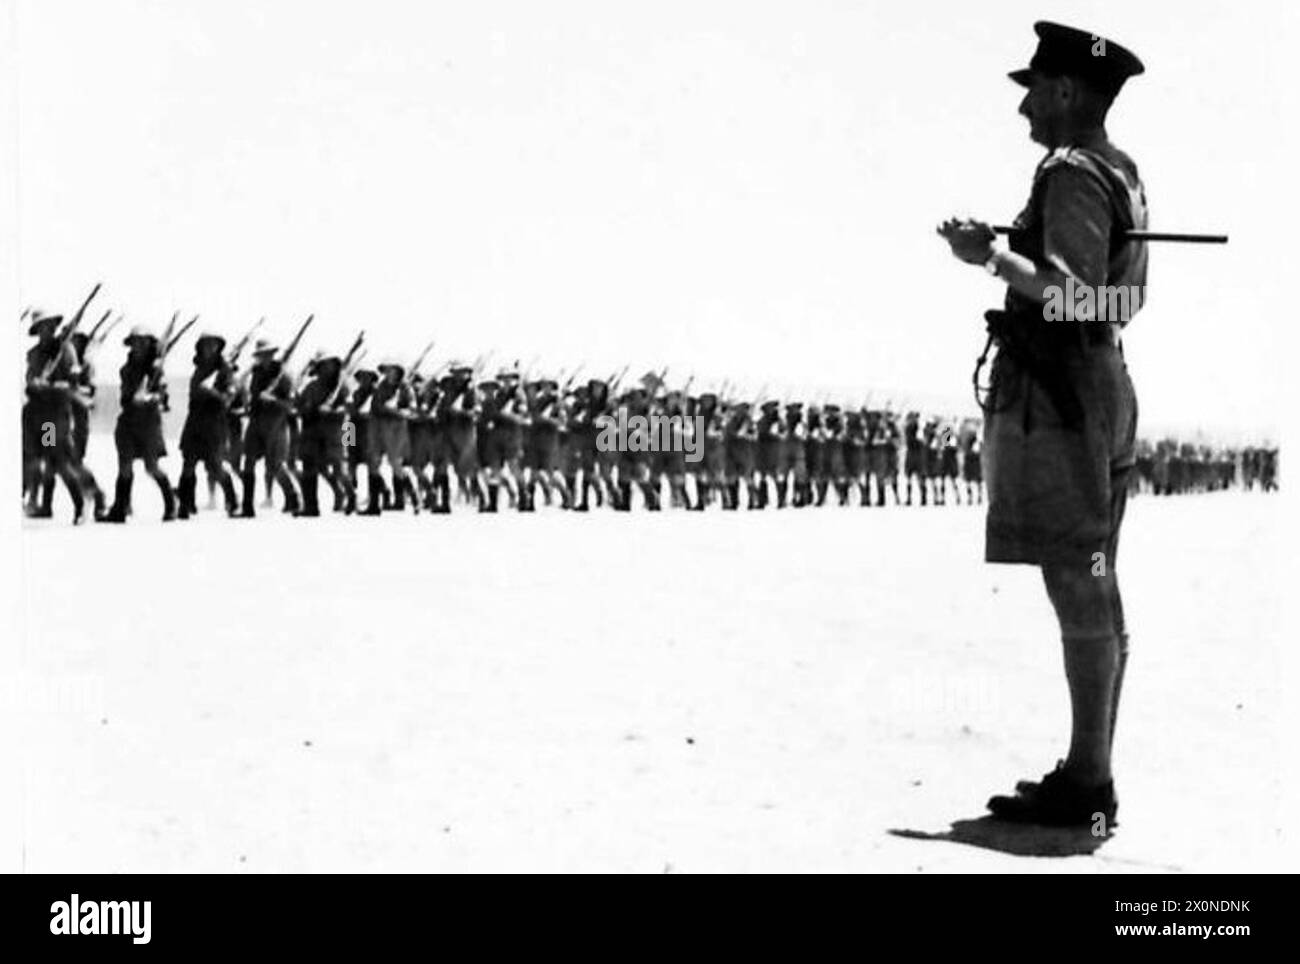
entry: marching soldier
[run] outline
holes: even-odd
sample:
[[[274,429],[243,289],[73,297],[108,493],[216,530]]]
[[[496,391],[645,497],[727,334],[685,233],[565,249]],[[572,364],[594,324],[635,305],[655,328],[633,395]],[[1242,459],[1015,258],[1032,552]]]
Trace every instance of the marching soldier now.
[[[921,506],[927,505],[926,460],[926,443],[921,433],[920,414],[912,410],[905,417],[903,431],[905,451],[904,471],[907,495],[906,506],[913,505],[913,479],[919,483]]]
[[[380,463],[387,459],[392,479],[393,500],[392,509],[404,512],[408,495],[415,513],[419,513],[419,494],[411,471],[406,465],[410,450],[409,421],[414,405],[414,394],[405,379],[405,365],[395,360],[389,360],[378,365],[379,377],[370,400],[370,424],[367,436],[366,463],[369,477],[372,481],[380,476]]]
[[[356,494],[348,476],[344,453],[344,426],[348,411],[349,395],[343,379],[342,357],[327,352],[316,359],[313,374],[298,394],[297,407],[302,419],[300,442],[303,468],[302,481],[302,517],[319,517],[318,482],[322,475],[341,495],[340,510],[349,515],[356,511]]]
[[[757,440],[756,463],[759,508],[766,508],[768,503],[769,481],[775,487],[778,509],[784,508],[786,503],[788,478],[785,468],[785,432],[781,417],[780,402],[775,400],[765,400],[760,407],[760,414],[756,427]]]
[[[121,407],[114,433],[118,464],[114,503],[102,521],[124,524],[130,511],[133,480],[133,462],[138,459],[144,462],[146,472],[158,485],[164,504],[163,522],[173,521],[176,516],[175,496],[170,483],[157,461],[166,455],[161,414],[167,403],[167,391],[162,382],[161,361],[162,347],[156,335],[137,325],[124,341],[129,350],[126,361],[120,370],[121,390]]]
[[[460,489],[481,505],[486,501],[480,490],[476,424],[477,414],[476,395],[472,380],[474,371],[472,367],[453,362],[441,382],[441,390],[435,419],[436,429],[433,461],[434,471],[435,512],[445,514],[451,512],[450,475],[455,472]]]
[[[284,495],[285,511],[295,515],[300,509],[297,481],[287,461],[289,441],[288,419],[293,403],[293,383],[278,358],[279,347],[262,337],[254,344],[254,361],[247,378],[248,422],[243,441],[242,500],[241,518],[255,517],[256,465],[259,460],[263,462],[266,476],[278,482]]]
[[[98,486],[81,464],[74,435],[74,415],[78,402],[79,370],[75,348],[57,335],[63,316],[34,313],[28,331],[39,339],[26,355],[26,401],[23,408],[23,485],[31,500],[28,515],[45,519],[52,516],[53,483],[44,484],[45,473],[62,479],[73,502],[75,525],[84,521],[85,495],[99,493]],[[96,519],[101,516],[103,496],[96,497]]]
[[[238,513],[239,507],[232,479],[226,468],[229,439],[229,409],[235,390],[232,367],[224,356],[225,338],[218,334],[206,332],[199,336],[195,347],[194,368],[189,385],[189,408],[180,441],[183,462],[177,489],[179,518],[186,519],[196,512],[196,464],[203,463],[208,478],[219,485],[224,495],[227,514],[233,517]]]

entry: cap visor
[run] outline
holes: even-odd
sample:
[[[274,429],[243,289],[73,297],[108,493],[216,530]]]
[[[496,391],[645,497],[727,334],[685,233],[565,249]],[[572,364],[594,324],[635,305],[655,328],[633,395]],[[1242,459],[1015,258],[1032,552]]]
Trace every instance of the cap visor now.
[[[1032,86],[1034,77],[1034,71],[1030,68],[1026,68],[1010,72],[1008,76],[1013,82],[1020,86],[1028,88]]]

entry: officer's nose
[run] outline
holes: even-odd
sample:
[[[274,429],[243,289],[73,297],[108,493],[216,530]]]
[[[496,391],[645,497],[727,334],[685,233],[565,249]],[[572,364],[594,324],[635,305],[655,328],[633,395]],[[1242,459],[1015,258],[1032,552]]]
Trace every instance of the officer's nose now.
[[[1027,92],[1020,103],[1018,110],[1018,113],[1022,116],[1028,119],[1032,119],[1029,105],[1030,101],[1029,93]]]

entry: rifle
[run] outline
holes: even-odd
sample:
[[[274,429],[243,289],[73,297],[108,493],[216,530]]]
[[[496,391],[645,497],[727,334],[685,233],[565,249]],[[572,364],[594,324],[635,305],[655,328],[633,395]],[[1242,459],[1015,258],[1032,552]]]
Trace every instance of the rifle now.
[[[162,353],[164,357],[171,351],[180,340],[197,322],[200,316],[197,314],[192,318],[166,342]]]
[[[159,345],[165,345],[169,343],[172,337],[176,324],[179,319],[179,311],[175,311],[170,321],[166,327],[159,341]]]
[[[610,387],[609,391],[611,396],[613,395],[630,368],[630,362],[622,368],[622,370],[611,376],[608,383]]]
[[[200,315],[196,315],[172,335],[176,316],[168,327],[167,332],[170,336],[160,340],[160,352],[154,361],[152,370],[146,381],[147,391],[154,392],[159,390],[164,371],[165,359],[191,327],[197,323]],[[161,411],[169,411],[169,401],[164,390],[161,402]]]
[[[575,367],[573,371],[568,374],[567,379],[563,385],[562,391],[567,392],[572,385],[578,374],[582,371],[585,366],[585,362]]]
[[[97,334],[101,330],[112,314],[112,310],[110,309],[103,314],[98,322],[91,329],[87,336],[89,344],[94,342]]]
[[[63,355],[72,335],[78,327],[87,308],[102,286],[102,283],[96,283],[94,287],[70,322],[60,336],[56,350],[42,370],[41,379],[48,380]]]
[[[121,324],[125,317],[120,312],[100,333],[93,343],[94,347],[98,347],[104,343],[115,329]]]
[[[259,328],[265,323],[265,317],[262,317],[244,334],[231,351],[228,360],[233,367],[255,332]]]
[[[413,379],[418,370],[429,354],[434,346],[435,341],[431,340],[416,359],[408,370],[408,379]]]
[[[338,402],[339,398],[352,374],[359,365],[365,352],[361,350],[365,335],[364,329],[359,333],[344,358],[338,385],[328,401],[323,407],[333,408]]]
[[[288,362],[301,341],[303,335],[314,319],[314,314],[311,314],[302,325],[290,343],[284,350],[279,360],[282,369],[287,366]]]

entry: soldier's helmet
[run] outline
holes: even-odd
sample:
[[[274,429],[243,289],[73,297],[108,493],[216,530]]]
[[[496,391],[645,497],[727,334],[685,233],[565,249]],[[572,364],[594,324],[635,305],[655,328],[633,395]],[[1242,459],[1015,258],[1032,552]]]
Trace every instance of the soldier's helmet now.
[[[29,336],[38,336],[42,330],[47,328],[52,330],[62,324],[63,315],[47,315],[38,309],[33,309],[30,314],[31,319],[28,329]]]
[[[146,326],[142,325],[134,325],[123,340],[123,344],[129,347],[135,342],[148,341],[158,342],[158,335]]]
[[[204,330],[197,338],[195,343],[196,348],[205,343],[215,342],[218,346],[218,351],[224,349],[227,343],[226,338],[220,334],[210,330]]]
[[[330,364],[341,366],[343,360],[341,355],[335,352],[324,350],[320,350],[313,359],[314,365],[318,368],[323,365]]]
[[[521,374],[516,367],[513,369],[501,369],[498,373],[496,383],[502,385],[506,385],[509,383],[517,383],[521,378]]]
[[[765,400],[760,407],[764,413],[772,414],[777,413],[780,409],[780,402],[776,400]]]
[[[405,365],[400,361],[390,356],[381,361],[376,367],[380,374],[385,375],[391,371],[396,371],[400,377],[405,374]]]
[[[278,353],[279,348],[274,342],[267,338],[258,338],[254,344],[252,353],[255,358],[258,358]]]

